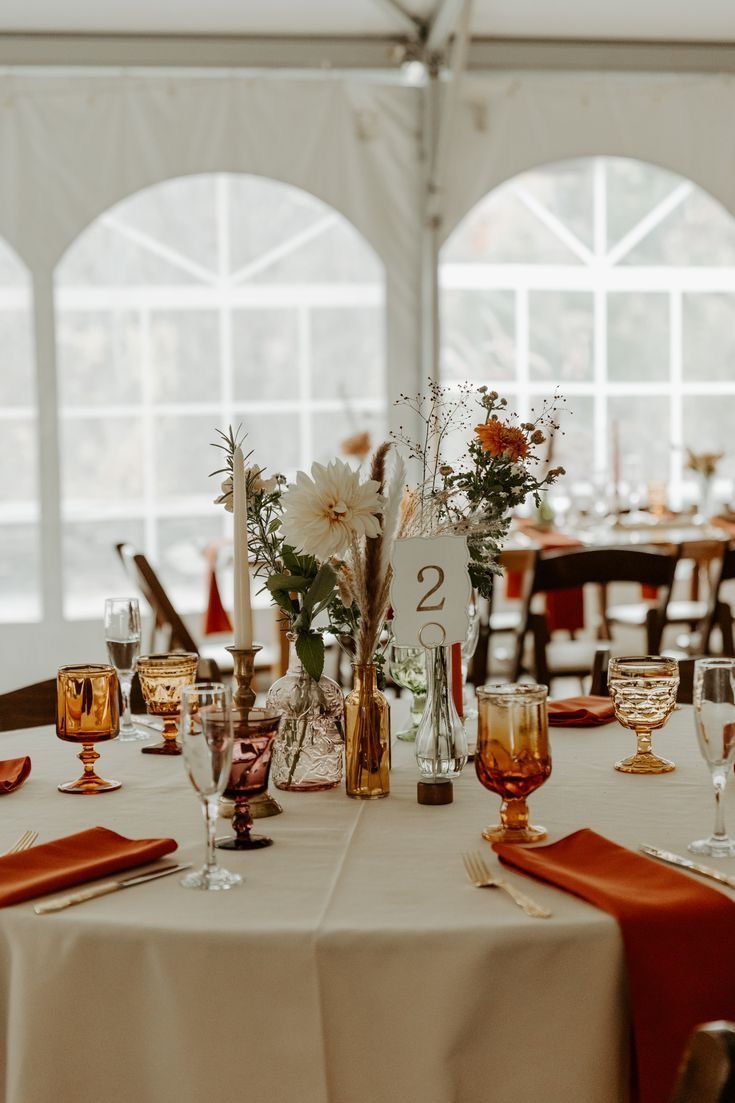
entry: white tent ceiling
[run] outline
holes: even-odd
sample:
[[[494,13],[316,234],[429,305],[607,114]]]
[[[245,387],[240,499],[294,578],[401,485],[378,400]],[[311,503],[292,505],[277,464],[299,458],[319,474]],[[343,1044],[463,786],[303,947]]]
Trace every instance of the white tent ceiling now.
[[[5,0],[0,7],[0,33],[153,34],[268,36],[402,37],[407,25],[400,8],[424,22],[431,19],[440,0],[318,0],[247,0],[209,0],[205,5],[195,0],[105,0],[66,0],[62,5],[56,0]],[[735,41],[735,10],[732,0],[703,0],[695,5],[689,0],[618,0],[614,3],[591,0],[473,0],[471,28],[475,37],[714,42]]]

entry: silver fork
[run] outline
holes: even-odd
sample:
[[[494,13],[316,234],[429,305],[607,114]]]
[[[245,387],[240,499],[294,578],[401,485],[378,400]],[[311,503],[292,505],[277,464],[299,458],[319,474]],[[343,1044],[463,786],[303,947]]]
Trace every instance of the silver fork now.
[[[15,853],[21,852],[33,846],[38,838],[38,832],[34,831],[26,830],[18,839],[14,845],[4,853],[8,855]]]
[[[488,867],[481,856],[475,852],[463,854],[463,861],[468,878],[475,887],[482,888],[499,888],[505,891],[520,908],[528,915],[535,918],[549,918],[553,914],[549,910],[539,905],[524,893],[506,881],[492,875]]]

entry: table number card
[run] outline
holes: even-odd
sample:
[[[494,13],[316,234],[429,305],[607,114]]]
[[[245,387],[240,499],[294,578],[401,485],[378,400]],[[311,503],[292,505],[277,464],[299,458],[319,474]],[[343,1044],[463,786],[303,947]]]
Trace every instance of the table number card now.
[[[396,540],[391,560],[393,575],[390,591],[391,603],[394,612],[393,631],[395,642],[401,646],[435,647],[465,641],[469,627],[469,607],[472,591],[468,570],[469,554],[466,537],[443,535],[430,537],[412,537]]]

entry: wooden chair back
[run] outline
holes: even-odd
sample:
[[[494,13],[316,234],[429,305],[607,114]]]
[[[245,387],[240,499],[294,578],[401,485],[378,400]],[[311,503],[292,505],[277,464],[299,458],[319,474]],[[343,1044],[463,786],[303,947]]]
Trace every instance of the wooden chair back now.
[[[0,695],[0,732],[7,732],[54,724],[56,720],[56,679],[53,678]]]
[[[567,550],[543,552],[537,556],[532,578],[525,595],[524,611],[516,642],[513,678],[517,680],[522,673],[525,639],[529,632],[534,632],[536,659],[536,677],[548,684],[549,672],[544,658],[546,641],[545,619],[532,611],[533,598],[538,594],[578,588],[590,584],[604,587],[612,583],[632,582],[654,587],[659,591],[656,605],[649,610],[646,623],[648,653],[657,653],[666,619],[666,611],[670,599],[678,557],[677,552],[668,548],[663,551],[644,548],[576,548]]]
[[[699,1026],[691,1037],[680,1068],[678,1081],[670,1103],[732,1103],[735,1098],[735,1024],[724,1021],[716,1021]]]
[[[723,583],[735,580],[735,546],[726,546],[712,585],[712,596],[707,616],[701,628],[702,634],[701,645],[705,654],[711,654],[711,635],[715,625],[719,626],[722,639],[722,654],[729,656],[735,655],[735,640],[733,632],[733,620],[731,607],[722,600],[721,589]]]
[[[199,653],[198,646],[170,599],[157,574],[144,554],[133,550],[130,545],[116,544],[116,550],[127,572],[150,607],[154,617],[154,639],[150,647],[155,651],[155,629],[164,628],[169,632],[164,651],[180,650]]]
[[[483,686],[487,680],[492,628],[492,616],[495,604],[496,587],[503,584],[500,576],[495,576],[490,599],[479,599],[479,621],[477,646],[469,666],[468,681],[475,686]],[[539,554],[538,549],[507,549],[500,553],[499,562],[504,576],[512,572],[522,577],[521,590],[521,600],[525,601],[527,591],[530,586],[537,558]]]

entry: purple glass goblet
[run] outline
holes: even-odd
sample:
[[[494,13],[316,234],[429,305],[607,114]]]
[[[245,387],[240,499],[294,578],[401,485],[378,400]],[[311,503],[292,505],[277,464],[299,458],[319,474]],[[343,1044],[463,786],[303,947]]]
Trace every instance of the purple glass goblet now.
[[[248,711],[232,709],[234,739],[231,772],[223,795],[234,801],[234,811],[232,821],[235,837],[217,841],[218,848],[229,850],[252,850],[272,845],[273,840],[267,836],[251,834],[253,823],[249,805],[250,799],[265,792],[268,786],[274,738],[277,734],[281,714],[273,710],[255,708]]]

